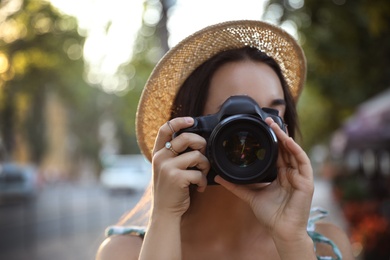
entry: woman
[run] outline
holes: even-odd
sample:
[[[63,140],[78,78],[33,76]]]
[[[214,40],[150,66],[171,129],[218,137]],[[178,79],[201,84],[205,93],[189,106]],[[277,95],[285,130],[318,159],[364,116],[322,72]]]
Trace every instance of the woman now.
[[[296,103],[303,86],[306,71],[304,54],[293,38],[280,29],[259,21],[233,21],[208,27],[190,36],[169,51],[157,65],[145,87],[139,106],[137,120],[137,136],[142,152],[152,163],[153,169],[152,200],[145,238],[143,229],[128,228],[130,234],[111,236],[102,244],[96,259],[315,259],[319,256],[332,256],[336,259],[353,259],[347,237],[342,231],[330,224],[317,224],[315,228],[308,224],[314,187],[312,169],[307,155],[293,139],[297,128]],[[287,125],[286,133],[270,118],[264,119],[278,139],[279,151],[276,164],[278,177],[270,183],[234,184],[217,175],[213,180],[220,185],[208,185],[207,177],[211,167],[206,152],[207,140],[199,134],[187,132],[176,135],[178,131],[193,126],[195,117],[217,113],[229,96],[250,96],[259,106],[275,109]],[[141,236],[133,236],[134,231]],[[315,243],[322,240],[328,243]]]

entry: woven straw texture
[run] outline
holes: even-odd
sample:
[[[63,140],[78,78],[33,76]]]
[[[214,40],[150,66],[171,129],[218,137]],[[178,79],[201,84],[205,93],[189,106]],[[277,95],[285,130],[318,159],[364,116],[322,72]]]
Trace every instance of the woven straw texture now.
[[[167,52],[155,67],[148,80],[143,91],[138,108],[136,122],[136,130],[138,143],[141,151],[150,162],[152,157],[152,151],[159,128],[168,120],[171,112],[171,105],[178,90],[185,80],[197,67],[210,58],[221,51],[249,46],[257,48],[276,60],[281,68],[284,76],[295,100],[297,100],[304,84],[306,73],[306,61],[302,50],[291,35],[277,27],[260,21],[254,21],[242,20],[222,23],[207,27],[189,36]]]

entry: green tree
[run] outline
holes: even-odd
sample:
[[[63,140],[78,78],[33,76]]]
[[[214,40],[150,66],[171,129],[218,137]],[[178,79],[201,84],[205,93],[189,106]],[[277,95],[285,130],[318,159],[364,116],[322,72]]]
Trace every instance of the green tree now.
[[[139,30],[134,46],[133,57],[129,63],[120,67],[118,74],[122,75],[128,78],[129,85],[126,92],[123,96],[116,98],[119,102],[115,102],[115,107],[112,108],[111,113],[112,117],[116,118],[118,129],[118,135],[121,145],[121,153],[138,153],[139,151],[136,143],[135,130],[135,120],[137,107],[140,96],[146,81],[155,65],[168,49],[168,45],[167,14],[170,7],[176,2],[164,0],[158,1],[149,0],[144,2],[144,9],[142,26]],[[153,10],[158,10],[159,16],[152,19],[148,18],[146,14]]]
[[[55,93],[65,105],[68,115],[74,149],[74,157],[77,158],[80,153],[96,159],[99,148],[97,140],[97,133],[99,118],[99,100],[104,94],[96,89],[90,87],[83,79],[84,63],[82,57],[84,38],[77,33],[77,21],[72,17],[61,14],[46,1],[31,0],[17,1],[13,0],[1,2],[0,10],[2,14],[0,24],[0,124],[1,136],[9,153],[12,154],[16,147],[15,141],[18,135],[22,135],[27,142],[30,153],[30,159],[34,162],[40,164],[46,151],[46,124],[44,114],[46,100],[49,93]]]
[[[308,66],[307,84],[301,100],[299,108],[301,116],[302,129],[306,146],[309,147],[314,144],[326,141],[332,131],[339,127],[353,112],[357,105],[390,86],[390,26],[390,3],[385,0],[370,1],[366,0],[358,0],[354,1],[342,0],[325,1],[309,0],[304,1],[270,0],[266,9],[265,18],[280,24],[287,22],[294,24],[298,31],[300,40],[307,56]]]

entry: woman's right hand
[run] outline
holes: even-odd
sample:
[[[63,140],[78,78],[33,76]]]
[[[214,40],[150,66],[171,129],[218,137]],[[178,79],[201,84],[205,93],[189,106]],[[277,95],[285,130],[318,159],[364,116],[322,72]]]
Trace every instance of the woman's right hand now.
[[[190,184],[198,185],[198,191],[203,192],[207,185],[206,175],[209,170],[209,162],[205,156],[206,140],[197,134],[191,133],[183,133],[172,140],[173,132],[192,126],[194,122],[193,118],[188,117],[174,118],[160,127],[156,140],[153,152],[152,166],[153,170],[153,202],[151,216],[145,238],[144,238],[139,259],[165,259],[173,260],[182,258],[181,251],[181,234],[180,229],[181,217],[187,210],[190,204]],[[171,147],[173,151],[165,147],[166,142],[171,142]],[[193,151],[183,152],[189,148]]]
[[[207,186],[206,174],[208,173],[210,166],[208,159],[205,157],[206,141],[203,137],[193,133],[183,133],[172,140],[172,136],[174,132],[192,126],[195,120],[190,117],[179,117],[171,120],[160,127],[156,140],[153,152],[152,166],[153,168],[153,215],[165,214],[179,216],[181,217],[187,210],[190,204],[189,189],[191,184],[196,185],[199,192],[203,192]],[[174,151],[169,150],[164,146],[169,141]],[[189,147],[191,151],[185,152]]]

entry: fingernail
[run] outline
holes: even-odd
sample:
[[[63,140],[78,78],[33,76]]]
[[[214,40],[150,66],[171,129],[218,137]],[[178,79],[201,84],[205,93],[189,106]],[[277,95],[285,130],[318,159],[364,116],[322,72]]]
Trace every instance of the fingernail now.
[[[185,122],[188,123],[193,123],[194,121],[195,120],[191,117],[184,117]]]

